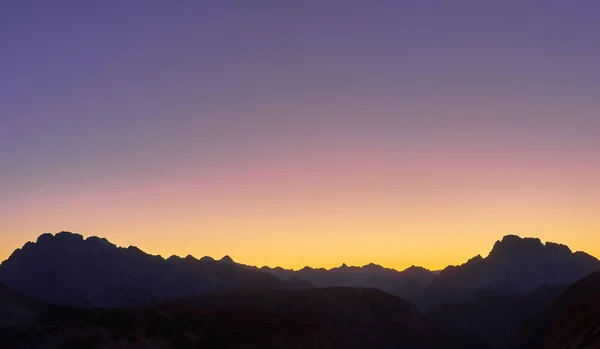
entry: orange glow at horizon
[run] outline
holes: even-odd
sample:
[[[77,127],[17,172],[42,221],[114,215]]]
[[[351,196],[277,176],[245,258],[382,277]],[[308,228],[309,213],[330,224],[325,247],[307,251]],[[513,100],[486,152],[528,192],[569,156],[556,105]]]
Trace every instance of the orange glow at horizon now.
[[[343,153],[307,152],[292,158],[282,156],[224,165],[211,171],[199,168],[195,176],[178,176],[175,168],[172,173],[158,173],[143,180],[114,183],[104,187],[58,190],[17,202],[3,209],[13,210],[12,220],[8,224],[18,233],[9,236],[0,253],[5,257],[14,249],[42,233],[66,230],[105,237],[120,246],[136,245],[151,254],[207,256],[219,258],[226,254],[243,264],[278,266],[297,269],[307,266],[331,268],[342,264],[363,265],[371,262],[398,269],[418,265],[433,269],[440,269],[450,264],[459,264],[478,254],[486,255],[496,240],[507,234],[536,237],[569,245],[574,250],[582,250],[600,257],[600,245],[590,244],[600,227],[600,218],[593,214],[600,203],[599,191],[582,183],[593,183],[600,171],[595,163],[561,158],[560,162],[549,153],[533,159],[491,151],[439,149],[418,149],[404,154],[382,149],[355,149]]]
[[[129,1],[72,2],[71,6],[55,6],[52,2],[4,1],[0,7],[0,23],[3,54],[0,70],[0,261],[42,233],[66,231],[104,237],[120,247],[134,245],[151,254],[222,258],[226,254],[240,263],[291,268],[376,264],[401,269],[417,264],[434,270],[462,263],[479,254],[486,256],[497,240],[510,233],[555,242],[600,257],[600,92],[599,1],[556,1],[542,8],[537,2],[469,1],[378,1],[235,1],[149,1],[135,6]]]

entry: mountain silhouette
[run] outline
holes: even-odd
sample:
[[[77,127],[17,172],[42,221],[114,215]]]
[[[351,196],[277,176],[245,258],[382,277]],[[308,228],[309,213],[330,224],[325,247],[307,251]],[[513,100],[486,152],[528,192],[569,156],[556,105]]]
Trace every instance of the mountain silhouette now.
[[[570,284],[583,276],[600,269],[600,260],[582,252],[573,252],[566,246],[548,242],[544,244],[538,239],[508,235],[496,242],[487,257],[476,256],[462,265],[448,267],[438,273],[414,265],[401,272],[372,263],[361,267],[344,265],[330,269],[306,267],[297,271],[280,268],[256,267],[239,264],[227,255],[218,260],[209,257],[196,258],[190,255],[183,258],[174,255],[166,259],[146,253],[136,247],[118,247],[105,239],[97,237],[84,238],[78,234],[62,232],[57,234],[43,234],[34,242],[28,242],[0,265],[0,282],[25,295],[53,304],[86,307],[113,307],[132,306],[225,290],[241,288],[275,288],[300,290],[316,287],[363,287],[379,289],[412,301],[424,310],[446,302],[466,302],[480,290],[498,296],[522,296],[546,285]]]
[[[505,349],[516,338],[517,348],[562,348],[547,343],[581,344],[596,341],[598,324],[594,319],[600,306],[600,273],[600,260],[582,252],[573,252],[565,245],[509,235],[496,242],[487,257],[475,256],[460,266],[450,266],[437,273],[415,265],[400,271],[371,263],[360,267],[343,265],[330,269],[305,267],[299,270],[250,266],[237,263],[228,255],[220,259],[171,256],[167,259],[148,254],[136,247],[118,247],[105,239],[62,232],[57,234],[46,234],[16,250],[0,267],[0,342],[22,344],[22,338],[44,338],[27,348],[42,348],[47,342],[66,343],[76,338],[88,338],[86,346],[101,337],[104,342],[123,341],[132,342],[140,348],[168,343],[174,348],[202,345],[206,347],[235,347],[226,333],[234,328],[247,335],[253,347],[280,347],[277,337],[290,346],[329,348],[339,347],[352,348],[411,346],[419,348],[441,348],[450,343],[458,348],[486,348],[492,345]],[[158,337],[147,337],[144,331],[158,331]],[[162,326],[169,328],[167,332],[158,329]],[[209,343],[198,338],[210,338]]]
[[[305,280],[318,287],[365,287],[379,289],[390,293],[402,295],[404,289],[420,288],[427,286],[435,276],[433,272],[421,267],[412,266],[402,271],[383,267],[372,263],[361,267],[343,265],[330,269],[305,267],[297,271],[288,269],[263,267],[260,270],[271,274],[283,280],[289,280],[294,278]]]
[[[0,281],[13,289],[33,298],[54,304],[84,307],[116,307],[131,306],[209,292],[234,288],[259,287],[286,287],[286,283],[269,274],[240,267],[230,260],[218,261],[202,259],[198,260],[190,256],[183,258],[172,256],[167,259],[147,254],[136,247],[120,248],[103,238],[93,237],[85,239],[80,235],[67,232],[55,234],[42,234],[35,243],[30,242],[14,252],[0,267]]]
[[[425,307],[450,301],[466,301],[479,290],[487,290],[500,295],[522,295],[533,291],[545,285],[570,284],[583,277],[595,271],[600,270],[600,261],[594,257],[582,252],[572,252],[567,246],[549,242],[543,244],[538,238],[523,238],[513,235],[507,235],[501,240],[496,242],[488,256],[484,258],[479,255],[469,260],[465,264],[458,266],[450,266],[444,269],[434,278],[425,291],[415,301]]]

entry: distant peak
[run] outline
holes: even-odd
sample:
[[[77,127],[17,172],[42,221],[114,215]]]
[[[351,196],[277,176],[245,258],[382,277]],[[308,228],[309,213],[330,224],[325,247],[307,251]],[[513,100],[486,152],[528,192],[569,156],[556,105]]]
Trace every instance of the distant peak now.
[[[63,231],[54,235],[50,233],[45,233],[40,235],[36,240],[36,244],[44,244],[53,242],[58,243],[62,245],[71,245],[78,244],[84,241],[84,239],[82,235],[65,231]]]
[[[213,262],[215,261],[214,258],[213,258],[209,256],[205,256],[201,258],[200,257],[200,261],[205,262]]]
[[[136,246],[131,245],[127,247],[127,250],[130,251],[137,253],[142,253],[146,254],[143,251]]]
[[[86,241],[91,242],[96,242],[100,244],[115,245],[111,243],[105,238],[100,237],[96,236],[91,236],[86,239]]]
[[[494,244],[494,248],[505,246],[512,247],[520,245],[543,246],[542,242],[539,238],[527,237],[523,238],[517,235],[510,234],[505,236],[500,240],[499,240]]]
[[[50,233],[43,233],[37,238],[36,243],[43,243],[47,241],[53,240],[54,239],[54,235]]]
[[[471,258],[467,261],[467,263],[471,263],[483,260],[483,257],[479,254]]]
[[[556,253],[560,253],[571,254],[572,253],[571,249],[566,245],[557,243],[550,242],[546,242],[544,246],[545,246],[546,249],[552,250],[558,252]]]
[[[411,266],[405,269],[404,272],[419,271],[425,271],[430,272],[430,270],[426,268],[420,266],[412,265]]]
[[[507,234],[509,235],[505,235],[500,241],[501,242],[518,241],[522,240],[523,239],[519,236],[514,234]]]
[[[383,266],[374,263],[370,263],[368,264],[363,266],[364,269],[371,270],[377,270],[384,269]]]
[[[78,240],[84,240],[82,235],[80,234],[70,232],[66,231],[61,231],[55,235],[55,238],[71,239]]]
[[[234,260],[228,255],[225,255],[224,257],[220,259],[220,262],[230,264],[235,264]]]
[[[522,238],[516,235],[506,235],[500,240],[495,243],[489,256],[495,256],[512,255],[516,253],[526,253],[535,250],[543,249],[544,245],[539,238],[532,238],[530,237]]]
[[[186,261],[197,261],[197,259],[193,256],[190,254],[188,254],[185,258]]]
[[[348,268],[348,266],[344,263],[339,267],[342,268]]]

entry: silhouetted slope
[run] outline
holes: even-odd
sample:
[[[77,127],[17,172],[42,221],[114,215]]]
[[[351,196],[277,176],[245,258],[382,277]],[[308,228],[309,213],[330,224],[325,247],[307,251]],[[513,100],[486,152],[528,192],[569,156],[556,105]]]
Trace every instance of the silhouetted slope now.
[[[173,304],[141,309],[60,309],[41,318],[36,324],[0,332],[0,342],[4,347],[33,349],[84,348],[206,348],[257,348],[356,349],[389,348],[440,349],[444,348],[477,349],[491,348],[485,342],[467,334],[435,332],[427,326],[412,304],[408,302],[376,290],[345,288],[326,288],[294,292],[281,290],[258,290],[230,291],[186,299]]]
[[[202,293],[235,288],[256,287],[286,287],[285,283],[269,274],[240,267],[229,258],[219,262],[205,259],[198,260],[191,256],[184,258],[173,256],[166,260],[161,257],[147,254],[135,247],[123,248],[118,247],[104,239],[93,237],[84,240],[81,235],[65,232],[54,234],[42,234],[35,243],[28,242],[22,249],[17,249],[0,267],[0,280],[10,287],[31,297],[55,304],[76,306],[109,307],[130,306]]]
[[[298,292],[292,292],[281,290],[267,290],[233,291],[183,300],[176,304],[218,310],[284,312],[305,312],[319,315],[328,325],[328,331],[337,344],[345,348],[357,347],[372,348],[393,345],[415,346],[416,348],[447,347],[441,345],[454,345],[458,348],[489,348],[489,343],[461,331],[450,332],[433,330],[421,315],[415,305],[407,301],[375,289],[360,288],[333,287],[312,289]]]
[[[378,290],[366,288],[354,288],[341,287],[337,288],[318,288],[299,291],[275,290],[236,290],[204,295],[197,297],[178,300],[174,304],[182,306],[216,310],[283,312],[306,312],[323,314],[332,321],[342,321],[346,320],[365,324],[385,319],[393,322],[403,330],[421,332],[425,331],[425,324],[420,316],[418,309],[411,303]]]
[[[537,238],[522,238],[512,235],[508,235],[496,243],[487,258],[476,256],[463,265],[447,267],[433,280],[425,292],[416,301],[424,306],[449,301],[465,301],[478,290],[489,290],[501,295],[518,295],[530,292],[544,285],[559,284],[569,284],[590,273],[600,269],[600,260],[582,252],[572,253],[570,249],[566,246],[548,242],[544,244]]]
[[[550,285],[541,287],[534,291],[523,296],[513,296],[499,295],[489,291],[479,291],[468,300],[464,302],[456,302],[446,303],[432,308],[426,315],[428,322],[433,326],[440,329],[466,331],[476,334],[496,345],[502,347],[506,347],[512,344],[521,323],[528,318],[539,312],[552,303],[567,289],[569,285]]]
[[[600,272],[595,272],[573,284],[568,290],[561,295],[551,307],[524,322],[520,329],[515,347],[525,349],[550,349],[595,348],[600,347]]]
[[[41,315],[43,310],[45,310],[45,306],[41,303],[21,295],[2,284],[0,284],[0,328],[30,323],[36,320]]]

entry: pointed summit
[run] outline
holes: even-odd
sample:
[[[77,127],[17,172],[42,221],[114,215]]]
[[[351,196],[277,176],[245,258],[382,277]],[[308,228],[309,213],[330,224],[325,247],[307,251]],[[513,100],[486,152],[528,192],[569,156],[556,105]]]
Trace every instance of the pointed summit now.
[[[213,262],[215,261],[214,258],[213,258],[209,256],[205,256],[199,259],[201,260],[199,261],[204,262]]]
[[[228,255],[225,255],[224,257],[220,259],[220,262],[227,264],[236,264],[232,258]]]

